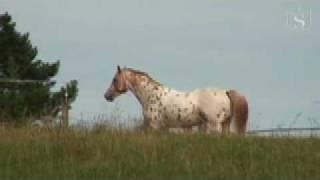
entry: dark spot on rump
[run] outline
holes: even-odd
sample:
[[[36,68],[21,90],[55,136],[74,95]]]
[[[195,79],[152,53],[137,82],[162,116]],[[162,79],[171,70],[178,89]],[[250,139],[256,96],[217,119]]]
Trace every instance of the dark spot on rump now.
[[[158,86],[154,86],[153,88],[154,90],[158,90],[159,89]]]
[[[217,114],[217,118],[220,118],[220,114]]]

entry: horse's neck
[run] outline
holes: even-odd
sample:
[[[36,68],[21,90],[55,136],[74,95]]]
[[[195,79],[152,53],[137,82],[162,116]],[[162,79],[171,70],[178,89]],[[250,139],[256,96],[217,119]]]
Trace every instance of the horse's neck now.
[[[134,94],[142,106],[143,107],[145,107],[153,103],[154,99],[155,98],[162,92],[166,89],[162,86],[156,83],[149,80],[146,81],[136,82],[129,87],[130,91]]]

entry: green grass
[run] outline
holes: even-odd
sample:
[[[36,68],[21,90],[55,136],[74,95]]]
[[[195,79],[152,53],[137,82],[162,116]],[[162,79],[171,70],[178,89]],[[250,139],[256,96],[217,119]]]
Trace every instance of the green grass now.
[[[251,137],[221,137],[198,134],[183,134],[149,133],[122,131],[78,131],[72,130],[60,131],[28,129],[16,129],[0,130],[0,179],[108,179],[148,179],[152,178],[165,179],[187,179],[192,179],[216,177],[224,179],[320,179],[320,139],[312,138],[273,138]]]

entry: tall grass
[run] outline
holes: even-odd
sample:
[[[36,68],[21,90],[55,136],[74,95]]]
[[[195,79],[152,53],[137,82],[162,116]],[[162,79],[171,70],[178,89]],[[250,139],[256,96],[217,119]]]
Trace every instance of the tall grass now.
[[[120,179],[140,179],[157,178],[162,179],[169,178],[207,178],[214,177],[224,179],[261,179],[320,179],[320,139],[312,138],[275,138],[253,137],[224,137],[200,134],[145,133],[126,130],[102,129],[89,131],[71,129],[59,130],[22,128],[16,129],[0,129],[0,179]]]

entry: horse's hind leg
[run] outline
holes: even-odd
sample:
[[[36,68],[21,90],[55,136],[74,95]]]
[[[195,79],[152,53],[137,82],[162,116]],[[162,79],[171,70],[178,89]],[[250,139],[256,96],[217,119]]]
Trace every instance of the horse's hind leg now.
[[[207,129],[206,123],[202,123],[198,125],[198,132],[203,133],[207,132],[206,131],[206,127]]]
[[[216,129],[219,134],[223,134],[224,133],[223,129],[224,131],[223,127],[223,123],[221,122],[217,122],[216,125]]]
[[[223,127],[221,123],[217,121],[217,120],[213,113],[201,111],[199,114],[202,119],[203,123],[202,131],[208,134],[213,133],[213,132],[217,133],[217,132],[221,134],[223,130]]]
[[[228,135],[230,134],[230,127],[231,119],[230,118],[226,119],[226,120],[222,122],[222,133]]]

